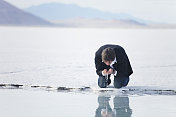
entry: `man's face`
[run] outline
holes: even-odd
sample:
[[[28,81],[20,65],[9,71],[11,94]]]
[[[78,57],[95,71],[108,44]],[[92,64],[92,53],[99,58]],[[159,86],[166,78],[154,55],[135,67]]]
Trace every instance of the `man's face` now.
[[[104,63],[109,66],[112,62],[113,61],[105,61]]]

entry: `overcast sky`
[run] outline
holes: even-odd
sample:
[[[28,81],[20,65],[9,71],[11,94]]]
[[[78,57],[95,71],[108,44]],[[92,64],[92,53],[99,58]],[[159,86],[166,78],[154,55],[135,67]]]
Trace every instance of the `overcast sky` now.
[[[98,9],[103,11],[107,11],[117,13],[126,13],[134,16],[138,18],[154,21],[158,22],[175,23],[176,25],[176,12],[175,14],[176,8],[176,0],[4,0],[20,8],[25,8],[33,5],[37,5],[45,3],[54,2],[64,3],[69,4],[76,4],[83,7],[90,7]]]

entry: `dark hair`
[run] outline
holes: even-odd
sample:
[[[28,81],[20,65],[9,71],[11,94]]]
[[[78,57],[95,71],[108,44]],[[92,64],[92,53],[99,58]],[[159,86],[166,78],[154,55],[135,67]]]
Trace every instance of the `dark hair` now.
[[[102,61],[104,62],[109,61],[113,61],[114,60],[116,55],[115,56],[115,51],[111,48],[105,48],[102,52],[101,57],[102,55]]]

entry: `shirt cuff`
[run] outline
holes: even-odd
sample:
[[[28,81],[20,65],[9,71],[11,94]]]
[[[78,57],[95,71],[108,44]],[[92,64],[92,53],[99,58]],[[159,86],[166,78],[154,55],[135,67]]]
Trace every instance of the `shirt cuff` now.
[[[102,70],[102,75],[105,76],[105,75]]]
[[[115,69],[114,71],[114,76],[118,75],[117,74],[117,71]]]

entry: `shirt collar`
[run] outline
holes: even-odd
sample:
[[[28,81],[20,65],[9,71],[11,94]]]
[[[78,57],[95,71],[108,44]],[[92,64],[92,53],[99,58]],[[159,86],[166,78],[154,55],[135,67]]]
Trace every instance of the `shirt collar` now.
[[[116,61],[117,63],[116,56],[113,62],[112,60],[112,63],[109,65],[112,66]]]

